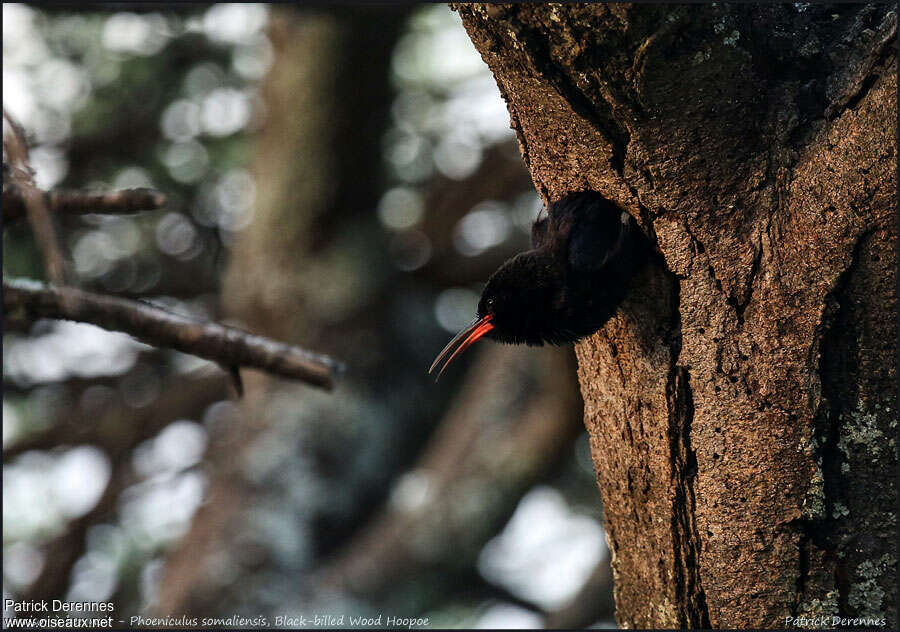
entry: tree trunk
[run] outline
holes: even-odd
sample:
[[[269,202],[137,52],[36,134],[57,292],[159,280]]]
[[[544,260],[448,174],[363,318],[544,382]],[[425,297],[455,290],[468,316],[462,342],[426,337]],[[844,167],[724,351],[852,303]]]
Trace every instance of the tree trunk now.
[[[388,79],[390,55],[407,15],[406,9],[357,8],[334,11],[326,7],[280,7],[272,13],[269,35],[274,49],[273,65],[261,89],[267,120],[254,142],[253,166],[257,195],[254,220],[235,237],[222,295],[227,313],[254,332],[328,351],[354,367],[355,377],[388,354],[379,348],[390,347],[367,296],[357,291],[360,286],[375,292],[385,283],[386,251],[373,212],[379,193],[380,147],[393,95]],[[379,447],[401,443],[374,440],[371,433],[346,430],[359,405],[359,387],[345,375],[336,394],[327,394],[247,370],[240,419],[216,424],[209,452],[209,486],[204,503],[179,547],[168,556],[155,612],[162,614],[203,616],[239,610],[242,604],[253,610],[312,564],[306,538],[323,547],[362,519],[351,512],[364,508],[373,476],[346,484],[352,501],[334,498],[328,477],[340,468],[328,467],[336,459],[360,458],[364,440]],[[290,525],[283,540],[273,537],[258,517]],[[322,505],[300,504],[307,485]],[[357,259],[351,262],[341,255],[350,241]],[[391,426],[366,420],[365,426],[389,432]],[[333,505],[340,521],[325,513]]]
[[[722,5],[524,4],[514,5],[458,5],[465,27],[498,81],[535,185],[546,201],[583,189],[598,191],[631,213],[661,252],[660,262],[637,279],[624,307],[601,331],[576,345],[586,421],[604,504],[616,586],[617,618],[623,627],[786,627],[792,617],[846,617],[886,618],[887,627],[896,626],[895,468],[896,234],[895,206],[896,14],[893,5]]]

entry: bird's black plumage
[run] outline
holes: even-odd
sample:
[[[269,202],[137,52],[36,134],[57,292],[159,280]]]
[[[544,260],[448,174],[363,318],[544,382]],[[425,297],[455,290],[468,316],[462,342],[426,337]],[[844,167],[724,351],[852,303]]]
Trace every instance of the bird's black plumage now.
[[[460,343],[444,367],[460,352],[480,337],[485,336],[504,343],[538,345],[574,342],[595,332],[614,314],[625,295],[635,271],[646,261],[649,251],[646,240],[629,215],[597,192],[586,191],[569,194],[549,206],[547,216],[535,222],[532,231],[532,249],[517,255],[503,264],[488,280],[478,305],[476,320],[448,344],[432,366],[432,371],[458,341]]]
[[[548,215],[534,224],[532,231],[532,250],[520,254],[505,263],[488,280],[478,306],[478,318],[491,314],[494,327],[486,336],[503,342],[537,345],[546,343],[559,344],[576,341],[597,331],[614,313],[627,291],[632,275],[645,258],[643,238],[631,217],[595,191],[570,194],[548,206]]]

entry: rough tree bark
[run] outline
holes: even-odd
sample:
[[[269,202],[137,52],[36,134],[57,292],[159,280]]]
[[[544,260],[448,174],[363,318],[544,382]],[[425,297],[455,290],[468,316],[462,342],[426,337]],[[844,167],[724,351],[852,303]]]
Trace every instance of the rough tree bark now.
[[[595,189],[630,212],[661,251],[661,261],[638,280],[624,308],[603,330],[577,345],[586,423],[604,502],[616,584],[617,618],[624,627],[784,627],[789,616],[883,617],[896,627],[896,497],[895,288],[896,16],[894,5],[725,5],[525,4],[515,5],[456,5],[467,31],[495,75],[536,187],[547,201],[574,190]]]

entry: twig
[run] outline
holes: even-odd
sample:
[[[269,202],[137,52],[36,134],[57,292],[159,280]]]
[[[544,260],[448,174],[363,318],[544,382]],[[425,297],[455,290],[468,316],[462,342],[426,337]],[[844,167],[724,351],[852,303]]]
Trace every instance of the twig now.
[[[43,193],[45,206],[54,214],[67,215],[98,214],[128,214],[158,209],[166,204],[166,196],[158,191],[146,188],[136,188],[104,193],[98,193],[76,190],[62,190]],[[8,222],[13,222],[24,218],[27,213],[25,194],[19,186],[13,185],[4,188],[2,195],[3,219]]]
[[[19,125],[4,109],[3,116],[10,128],[10,136],[8,144],[4,134],[4,146],[11,164],[9,175],[15,182],[23,197],[23,203],[37,243],[43,257],[48,277],[54,283],[61,284],[65,282],[65,268],[64,261],[55,230],[41,191],[35,186],[29,161],[28,150],[23,131]]]
[[[108,330],[124,332],[150,345],[170,348],[215,361],[226,367],[254,367],[274,374],[296,379],[330,390],[338,373],[342,372],[342,365],[329,357],[216,323],[203,323],[142,302],[101,295],[70,288],[60,288],[22,280],[3,281],[3,312],[15,320],[36,320],[40,318],[63,319],[93,324]]]

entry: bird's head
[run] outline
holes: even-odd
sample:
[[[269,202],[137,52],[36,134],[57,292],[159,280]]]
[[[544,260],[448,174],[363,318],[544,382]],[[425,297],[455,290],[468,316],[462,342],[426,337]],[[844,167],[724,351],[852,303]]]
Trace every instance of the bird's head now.
[[[550,340],[547,333],[554,330],[554,319],[563,301],[563,280],[561,276],[561,268],[549,255],[532,251],[520,254],[506,262],[492,275],[485,286],[479,301],[475,320],[455,336],[436,358],[428,372],[432,372],[447,357],[437,377],[442,374],[451,361],[477,340],[485,336],[504,343],[538,345]]]

